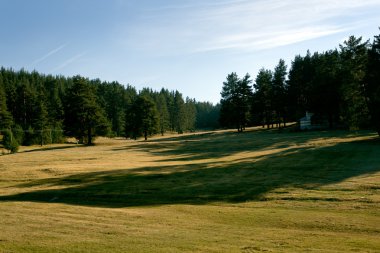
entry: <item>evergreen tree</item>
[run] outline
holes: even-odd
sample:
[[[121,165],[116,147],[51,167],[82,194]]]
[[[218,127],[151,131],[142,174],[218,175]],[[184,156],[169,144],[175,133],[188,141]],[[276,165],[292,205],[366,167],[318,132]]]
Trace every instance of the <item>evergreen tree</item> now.
[[[371,117],[371,122],[376,131],[380,136],[380,35],[374,36],[374,40],[368,53],[368,61],[366,75],[365,89],[367,100],[368,98],[369,109]]]
[[[4,131],[3,132],[3,144],[4,148],[8,150],[12,153],[16,153],[18,151],[19,145],[17,141],[13,136],[13,135],[12,131],[8,130]]]
[[[273,122],[273,112],[272,93],[273,95],[272,87],[272,83],[273,75],[272,71],[261,68],[256,78],[254,83],[255,93],[253,97],[252,104],[252,110],[253,115],[256,115],[257,121],[261,121],[263,128],[266,124],[268,129]]]
[[[47,143],[51,143],[52,136],[51,135],[51,129],[48,129],[49,121],[47,108],[45,100],[46,96],[44,94],[42,90],[41,90],[35,105],[35,107],[34,111],[36,116],[34,117],[33,122],[33,127],[38,136],[38,141],[41,146]]]
[[[159,117],[159,132],[161,133],[162,137],[167,130],[168,130],[169,126],[169,113],[167,105],[167,102],[164,94],[160,92],[161,93],[158,93],[156,97],[156,101],[157,109]]]
[[[240,131],[243,131],[248,122],[250,109],[250,103],[252,96],[252,86],[250,85],[252,82],[250,75],[247,73],[238,83],[238,98],[237,102],[238,108],[238,124],[240,127]]]
[[[212,103],[208,102],[196,102],[195,106],[196,108],[196,129],[215,129],[219,127],[219,123],[220,109],[220,104],[214,105]]]
[[[322,54],[314,54],[313,59],[313,63],[315,70],[315,74],[312,79],[310,87],[310,95],[309,102],[311,111],[314,113],[314,121],[318,121],[322,124],[327,120],[329,124],[329,128],[333,128],[335,123],[339,122],[340,107],[341,101],[341,89],[342,85],[341,66],[338,50],[332,50],[334,51],[329,51]]]
[[[250,83],[251,83],[250,77],[247,73],[244,78],[240,80],[235,72],[233,72],[227,76],[227,80],[223,84],[221,95],[222,96],[221,103],[221,108],[220,121],[223,126],[232,127],[237,128],[239,132],[243,131],[248,121],[249,105],[250,98],[252,94]]]
[[[37,99],[37,95],[35,90],[33,86],[31,86],[29,80],[25,77],[23,77],[20,82],[17,88],[16,109],[16,115],[14,115],[14,120],[15,118],[16,123],[20,124],[25,129],[32,126],[33,117],[35,114],[33,110],[34,109],[34,105]],[[21,72],[20,77],[25,76],[27,73]]]
[[[157,132],[158,126],[158,114],[155,103],[152,99],[145,95],[139,95],[135,101],[133,105],[131,110],[128,115],[128,119],[126,129],[128,128],[127,137],[137,138],[135,137],[144,136],[145,141],[151,135]]]
[[[306,111],[310,111],[312,109],[310,104],[311,104],[310,98],[317,94],[313,94],[311,87],[312,81],[315,75],[315,68],[312,63],[312,56],[308,50],[305,58],[298,55],[295,58],[292,62],[288,77],[288,90],[289,98],[288,103],[290,114],[291,114],[290,119],[293,120],[297,120],[304,116]]]
[[[343,45],[340,45],[343,69],[342,81],[343,81],[342,91],[343,105],[343,116],[347,123],[350,129],[358,129],[362,126],[366,126],[369,121],[369,115],[367,103],[364,94],[364,79],[367,66],[367,53],[368,41],[362,42],[362,37],[357,38],[351,35],[348,40],[345,41]]]
[[[67,92],[65,114],[65,125],[66,133],[70,136],[76,137],[81,143],[85,143],[88,145],[92,145],[94,136],[98,135],[106,135],[109,130],[109,124],[105,118],[103,110],[99,106],[96,99],[94,88],[90,85],[88,80],[79,76],[73,77],[73,85]]]
[[[286,119],[285,119],[287,100],[286,102],[287,94],[286,79],[287,71],[287,67],[284,60],[280,59],[278,64],[275,68],[273,75],[272,86],[272,100],[273,108],[275,112],[275,116],[278,126],[281,127],[281,122],[283,122],[285,127],[286,122],[285,124]]]
[[[195,130],[196,116],[196,109],[195,105],[196,103],[195,99],[191,99],[188,97],[186,97],[185,106],[185,115],[184,120],[185,130],[189,131],[193,131]]]
[[[10,129],[13,123],[12,116],[8,111],[7,109],[6,98],[2,82],[1,78],[0,81],[0,134],[3,130]]]
[[[185,103],[183,99],[182,94],[177,91],[175,91],[173,101],[173,113],[172,117],[174,120],[174,127],[175,131],[179,134],[181,134],[184,132],[185,128],[185,117],[186,119],[185,110]]]

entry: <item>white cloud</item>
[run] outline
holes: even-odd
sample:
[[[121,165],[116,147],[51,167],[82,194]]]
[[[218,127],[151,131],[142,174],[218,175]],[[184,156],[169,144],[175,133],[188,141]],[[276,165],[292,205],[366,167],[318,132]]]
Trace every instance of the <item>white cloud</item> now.
[[[222,50],[243,50],[254,51],[288,45],[344,32],[373,23],[373,16],[366,17],[366,13],[375,9],[380,9],[380,0],[374,0],[359,1],[355,0],[311,0],[307,1],[301,0],[266,0],[250,1],[246,0],[226,1],[194,1],[179,5],[163,6],[156,9],[147,11],[147,16],[155,14],[134,28],[134,34],[128,34],[128,39],[133,41],[135,46],[143,50],[150,50],[159,54],[188,53]]]

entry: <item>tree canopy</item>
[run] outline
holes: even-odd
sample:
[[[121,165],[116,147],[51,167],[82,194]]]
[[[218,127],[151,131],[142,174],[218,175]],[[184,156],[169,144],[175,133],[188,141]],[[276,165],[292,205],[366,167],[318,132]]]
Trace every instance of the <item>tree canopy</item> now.
[[[241,80],[234,71],[228,75],[222,87],[221,97],[220,122],[223,127],[235,127],[241,132],[245,126],[261,125],[269,127],[277,126],[281,128],[288,121],[297,121],[309,111],[313,113],[312,122],[320,128],[345,128],[353,130],[364,129],[371,127],[380,134],[380,36],[375,36],[372,44],[368,41],[363,41],[362,37],[351,36],[336,49],[311,54],[308,50],[305,56],[297,55],[291,63],[288,71],[284,60],[280,59],[274,70],[260,69],[253,83],[253,91],[250,87],[249,74]]]

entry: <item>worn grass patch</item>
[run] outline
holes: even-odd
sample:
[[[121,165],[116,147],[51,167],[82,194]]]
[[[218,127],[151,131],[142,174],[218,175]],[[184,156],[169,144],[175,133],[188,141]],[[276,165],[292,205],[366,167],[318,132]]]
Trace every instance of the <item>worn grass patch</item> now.
[[[178,136],[159,137],[146,142],[117,139],[99,139],[96,146],[86,147],[73,144],[23,148],[16,154],[0,156],[0,252],[301,252],[305,251],[328,252],[378,252],[380,248],[379,238],[380,232],[380,139],[372,132],[344,132],[346,131],[292,133],[252,129],[246,133],[216,132]]]

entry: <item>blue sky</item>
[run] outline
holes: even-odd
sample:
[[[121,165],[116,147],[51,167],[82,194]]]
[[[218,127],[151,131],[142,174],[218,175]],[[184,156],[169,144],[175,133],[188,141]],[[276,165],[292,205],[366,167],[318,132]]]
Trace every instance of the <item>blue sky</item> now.
[[[2,28],[0,34],[0,65],[17,70],[23,68],[30,71],[35,70],[47,74],[71,76],[78,74],[87,77],[133,85],[137,88],[148,87],[158,90],[162,87],[179,90],[185,95],[201,101],[218,102],[223,81],[230,72],[237,72],[240,77],[248,72],[254,78],[261,67],[273,69],[281,57],[286,60],[288,67],[296,54],[304,55],[309,48],[311,52],[333,49],[345,40],[349,35],[362,36],[366,39],[370,39],[379,34],[380,18],[380,0],[216,0],[26,0],[0,0],[0,22]]]

